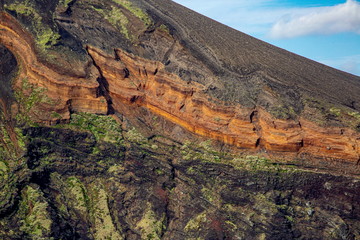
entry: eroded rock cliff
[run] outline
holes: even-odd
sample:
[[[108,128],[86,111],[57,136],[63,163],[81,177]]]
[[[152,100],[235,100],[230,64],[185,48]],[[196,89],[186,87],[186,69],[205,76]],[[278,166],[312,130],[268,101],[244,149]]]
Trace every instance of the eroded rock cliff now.
[[[356,163],[359,159],[360,150],[359,143],[360,134],[348,126],[324,127],[300,116],[295,119],[277,119],[261,107],[247,108],[239,104],[228,103],[217,99],[207,94],[205,85],[194,81],[186,81],[177,75],[168,71],[163,63],[139,57],[116,48],[111,56],[94,47],[87,45],[86,49],[93,62],[89,61],[77,68],[72,68],[70,72],[63,70],[52,69],[39,61],[34,48],[34,43],[31,38],[11,16],[3,13],[2,18],[2,43],[17,56],[17,62],[21,67],[13,87],[26,96],[30,94],[27,88],[37,88],[48,98],[43,100],[26,114],[32,115],[34,121],[50,124],[70,119],[70,111],[103,114],[121,112],[124,104],[143,107],[160,116],[184,128],[193,133],[241,148],[260,149],[277,152],[295,152],[299,155],[303,154],[352,161]],[[171,38],[165,33],[157,33],[163,37]],[[348,118],[353,117],[349,114]]]
[[[360,236],[358,163],[360,159],[360,121],[359,104],[360,78],[319,64],[279,49],[207,19],[170,1],[79,0],[44,3],[37,1],[5,1],[0,17],[0,76],[4,87],[0,90],[0,138],[1,170],[0,236],[5,239],[229,239],[315,239],[356,239]]]

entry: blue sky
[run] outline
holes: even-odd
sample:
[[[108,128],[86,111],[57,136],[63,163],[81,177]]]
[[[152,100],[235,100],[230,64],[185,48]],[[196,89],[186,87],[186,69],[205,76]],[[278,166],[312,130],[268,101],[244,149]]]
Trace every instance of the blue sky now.
[[[174,0],[174,1],[231,27],[277,46],[306,57],[325,64],[342,70],[360,76],[360,0],[329,0],[325,1],[313,0],[219,0]]]

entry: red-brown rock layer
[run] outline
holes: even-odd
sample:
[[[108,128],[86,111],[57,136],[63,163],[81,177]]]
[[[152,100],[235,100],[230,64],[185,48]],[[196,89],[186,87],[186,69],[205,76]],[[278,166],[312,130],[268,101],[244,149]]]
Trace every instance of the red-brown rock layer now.
[[[48,123],[61,119],[68,119],[70,111],[89,112],[103,114],[108,113],[108,104],[104,97],[99,96],[99,85],[97,78],[104,79],[108,93],[115,111],[121,109],[120,105],[125,104],[147,108],[152,112],[196,134],[223,142],[240,148],[255,149],[262,149],[273,152],[283,153],[290,152],[300,154],[306,153],[316,157],[323,157],[331,159],[342,159],[356,163],[359,159],[360,151],[360,134],[350,129],[334,128],[323,128],[301,117],[298,121],[274,119],[271,115],[261,108],[250,109],[237,105],[228,106],[224,103],[210,97],[203,92],[204,86],[194,82],[185,82],[178,76],[167,71],[162,63],[145,59],[125,52],[120,49],[115,50],[116,56],[111,56],[91,46],[86,47],[96,66],[92,65],[85,66],[83,70],[79,70],[80,74],[64,74],[44,64],[37,58],[31,38],[10,16],[2,13],[0,21],[0,43],[7,47],[16,57],[21,69],[14,85],[15,89],[20,90],[22,79],[26,79],[32,84],[46,89],[46,95],[52,99],[51,103],[42,103],[40,107],[44,113],[36,116],[38,121]],[[61,117],[50,115],[51,112],[59,113]]]
[[[107,114],[107,104],[104,97],[99,97],[97,93],[99,85],[97,81],[98,73],[97,69],[92,64],[79,70],[78,73],[66,74],[60,73],[39,61],[35,51],[34,44],[29,34],[23,30],[21,26],[9,15],[3,13],[0,17],[0,43],[8,48],[15,56],[20,67],[14,86],[15,91],[24,91],[25,96],[28,92],[21,87],[25,80],[27,84],[31,84],[38,88],[45,88],[45,94],[50,98],[45,102],[41,102],[37,107],[43,111],[35,111],[32,113],[37,120],[41,122],[53,122],[59,119],[59,115],[51,114],[55,112],[61,115],[61,119],[65,120],[69,118],[69,109],[76,111],[82,111]]]
[[[360,147],[360,134],[349,129],[335,128],[323,128],[301,117],[299,121],[274,119],[271,115],[262,109],[248,109],[239,105],[233,106],[227,106],[223,103],[211,98],[202,92],[203,86],[194,82],[186,83],[177,76],[166,71],[163,63],[147,60],[127,53],[119,49],[115,50],[117,57],[110,56],[92,47],[88,47],[88,51],[101,71],[102,75],[108,82],[110,95],[114,103],[114,109],[118,109],[117,102],[120,101],[129,104],[135,104],[148,108],[153,112],[181,126],[194,133],[232,145],[242,148],[262,148],[269,151],[282,152],[308,153],[314,156],[355,161],[359,159]]]

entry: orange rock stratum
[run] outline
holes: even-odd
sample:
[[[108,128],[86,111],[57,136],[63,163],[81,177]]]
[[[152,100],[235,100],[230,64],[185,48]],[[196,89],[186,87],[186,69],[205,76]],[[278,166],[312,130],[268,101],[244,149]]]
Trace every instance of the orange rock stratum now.
[[[39,60],[30,34],[25,31],[13,18],[6,14],[2,14],[0,20],[0,43],[10,50],[15,56],[20,67],[19,72],[13,84],[13,88],[17,91],[26,91],[21,87],[24,81],[39,87],[46,89],[45,93],[50,100],[37,106],[37,110],[32,113],[33,118],[42,123],[49,124],[69,120],[71,111],[107,114],[120,110],[123,105],[144,108],[198,135],[217,140],[239,148],[261,150],[283,154],[290,153],[299,154],[308,154],[314,157],[323,157],[327,159],[340,159],[355,163],[360,160],[360,133],[348,128],[332,127],[324,128],[315,123],[301,117],[297,120],[288,120],[276,119],[262,108],[245,108],[239,104],[230,106],[225,103],[211,97],[203,92],[204,86],[199,83],[184,81],[178,76],[165,70],[165,66],[160,62],[145,59],[126,52],[120,49],[114,49],[115,55],[110,55],[90,45],[86,48],[93,61],[75,70],[65,66],[63,70]]]

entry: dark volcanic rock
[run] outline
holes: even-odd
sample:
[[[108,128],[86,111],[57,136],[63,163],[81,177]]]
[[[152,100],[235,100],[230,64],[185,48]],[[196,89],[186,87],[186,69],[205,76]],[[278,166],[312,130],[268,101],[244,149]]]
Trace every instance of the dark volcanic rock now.
[[[138,134],[136,141],[132,132],[123,133],[133,140],[123,140],[125,156],[104,156],[102,152],[89,152],[89,148],[97,148],[106,142],[94,144],[94,136],[66,130],[46,128],[27,129],[26,135],[30,137],[28,157],[28,167],[34,171],[27,187],[22,187],[21,200],[15,215],[3,216],[2,224],[3,228],[27,233],[31,239],[38,236],[68,239],[102,239],[107,237],[113,239],[189,239],[193,238],[212,239],[315,239],[355,239],[359,238],[360,214],[360,181],[354,178],[285,169],[275,167],[251,165],[251,169],[210,161],[210,153],[203,149],[200,155],[197,149],[179,147],[175,142],[170,145],[151,140],[141,139]],[[2,231],[2,237],[15,238],[16,234]],[[11,225],[17,219],[22,219],[17,226]],[[30,164],[36,159],[37,165]],[[28,212],[30,207],[37,210]],[[70,140],[77,137],[76,143]],[[32,218],[35,222],[26,222]],[[40,226],[41,232],[36,231]]]
[[[265,43],[207,18],[168,0],[64,0],[54,1],[32,0],[2,0],[0,7],[0,74],[2,86],[0,90],[0,239],[350,239],[360,239],[360,182],[359,178],[360,138],[358,129],[360,125],[360,78],[320,64]]]

